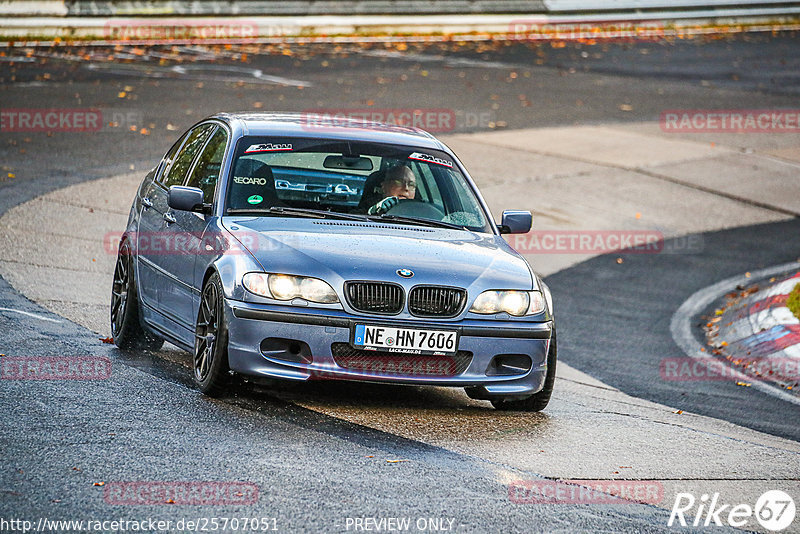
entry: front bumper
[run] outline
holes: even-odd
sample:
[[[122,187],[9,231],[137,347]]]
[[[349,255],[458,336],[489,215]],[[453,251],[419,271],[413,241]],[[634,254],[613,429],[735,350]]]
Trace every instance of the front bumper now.
[[[338,310],[287,307],[248,303],[225,299],[225,311],[229,332],[228,352],[230,369],[245,375],[304,381],[309,379],[350,380],[479,388],[480,393],[488,397],[506,395],[518,396],[536,393],[543,388],[547,368],[547,357],[553,322],[528,323],[509,321],[467,319],[455,322],[403,321],[390,318],[360,317]],[[357,323],[377,323],[393,326],[402,325],[419,328],[460,330],[458,353],[470,353],[471,357],[465,369],[457,372],[421,375],[403,371],[402,367],[388,369],[384,366],[343,367],[334,355],[334,348],[340,349],[350,341],[352,327]],[[308,346],[298,361],[290,361],[293,357],[263,350],[262,342],[267,338],[295,340]],[[529,368],[514,374],[496,374],[496,355],[527,355],[530,359]],[[444,357],[425,357],[428,365]],[[369,359],[369,352],[363,358]]]

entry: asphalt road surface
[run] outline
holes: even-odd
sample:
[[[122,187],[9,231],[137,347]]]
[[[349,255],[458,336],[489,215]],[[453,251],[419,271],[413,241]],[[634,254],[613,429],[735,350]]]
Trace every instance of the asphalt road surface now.
[[[557,300],[561,360],[577,371],[558,383],[551,409],[540,415],[498,414],[484,404],[441,389],[339,384],[244,389],[221,400],[204,399],[189,383],[185,355],[172,351],[125,354],[98,340],[98,334],[37,304],[0,277],[0,354],[106,356],[112,361],[112,377],[101,381],[1,381],[0,517],[27,519],[192,519],[218,517],[274,518],[280,531],[354,531],[354,518],[408,517],[459,531],[564,532],[675,531],[666,525],[675,493],[682,490],[742,492],[748,499],[768,489],[781,489],[800,499],[798,405],[720,382],[672,383],[658,380],[656,361],[679,352],[668,330],[673,313],[690,294],[731,275],[796,260],[800,254],[800,225],[787,209],[748,206],[746,199],[738,204],[757,213],[760,224],[704,232],[702,250],[690,255],[613,254],[584,261],[547,276]],[[752,35],[668,43],[533,46],[525,44],[354,46],[112,49],[94,48],[17,49],[0,58],[2,109],[89,108],[102,110],[105,125],[94,133],[0,132],[0,214],[62,187],[127,174],[144,175],[184,128],[218,110],[445,109],[457,119],[441,135],[592,124],[636,125],[657,120],[662,109],[796,108],[800,79],[795,75],[800,49],[796,35]],[[514,480],[539,481],[552,478],[657,480],[666,493],[661,503],[521,505],[508,497]],[[256,503],[128,506],[109,503],[104,488],[116,481],[240,481],[258,486]],[[6,250],[6,266],[23,275],[35,263]],[[31,227],[53,228],[53,213],[42,210],[23,221]],[[79,205],[114,197],[114,190],[89,190]],[[34,231],[29,236],[45,251],[50,244]],[[710,195],[709,202],[735,202],[728,197]],[[673,410],[687,412],[679,421]]]

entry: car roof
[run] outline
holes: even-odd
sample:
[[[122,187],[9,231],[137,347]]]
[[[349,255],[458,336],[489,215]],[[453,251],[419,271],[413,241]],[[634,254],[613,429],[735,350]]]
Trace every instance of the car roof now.
[[[339,116],[332,112],[275,113],[265,112],[237,112],[233,113],[219,113],[210,117],[227,123],[235,130],[239,130],[241,135],[302,137],[316,139],[336,139],[404,145],[449,151],[442,143],[429,133],[418,128],[387,124]]]

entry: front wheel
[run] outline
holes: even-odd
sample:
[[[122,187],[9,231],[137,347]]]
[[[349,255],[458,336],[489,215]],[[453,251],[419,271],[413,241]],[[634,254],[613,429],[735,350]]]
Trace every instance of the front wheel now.
[[[501,398],[491,400],[492,404],[497,410],[510,411],[520,411],[535,412],[542,411],[548,404],[554,388],[557,358],[557,341],[555,328],[553,328],[547,360],[547,370],[543,389],[537,393],[520,400],[504,400]]]
[[[115,345],[121,349],[132,349],[159,350],[164,343],[163,339],[155,336],[143,328],[140,321],[138,295],[136,281],[134,274],[132,250],[127,240],[121,244],[115,268],[112,290],[110,317],[112,337]]]
[[[227,347],[228,343],[228,332],[224,312],[224,299],[220,277],[216,272],[209,279],[203,288],[196,326],[193,362],[193,378],[200,391],[209,396],[218,396],[224,393],[227,388],[229,380],[229,373]]]

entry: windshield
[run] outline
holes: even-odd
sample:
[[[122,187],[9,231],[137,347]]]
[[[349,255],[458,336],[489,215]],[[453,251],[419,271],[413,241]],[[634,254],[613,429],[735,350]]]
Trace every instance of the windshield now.
[[[245,137],[238,142],[228,189],[226,213],[268,213],[297,216],[296,210],[317,210],[413,223],[415,219],[422,223],[434,222],[464,227],[474,231],[491,232],[487,218],[470,185],[447,153],[434,150],[390,145],[314,139]]]

